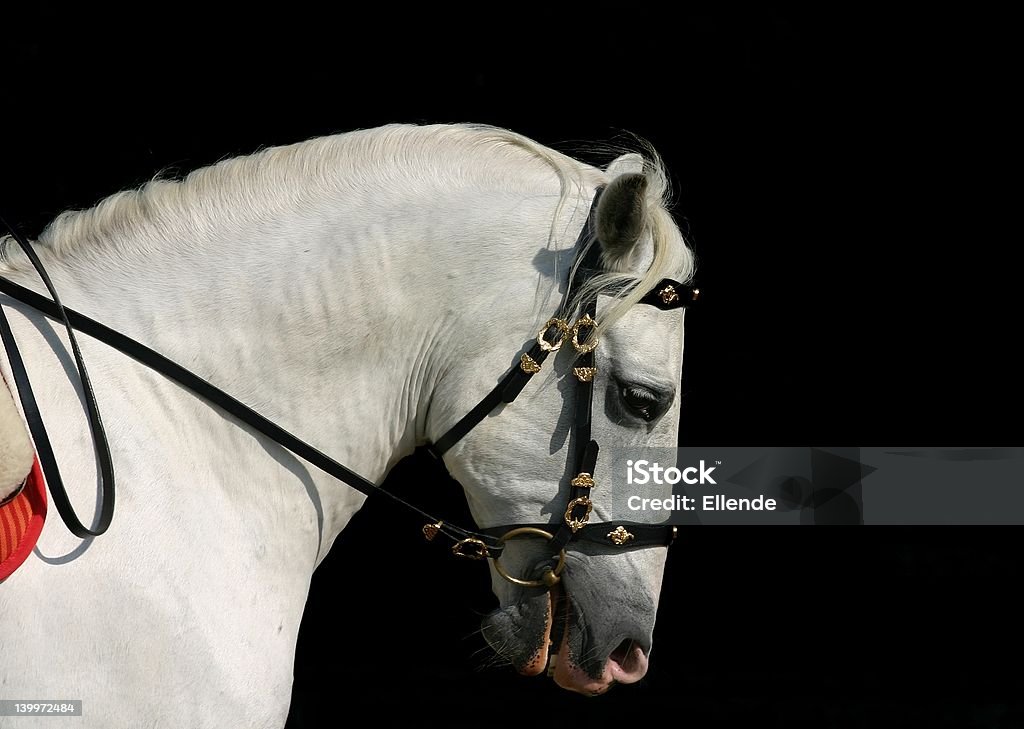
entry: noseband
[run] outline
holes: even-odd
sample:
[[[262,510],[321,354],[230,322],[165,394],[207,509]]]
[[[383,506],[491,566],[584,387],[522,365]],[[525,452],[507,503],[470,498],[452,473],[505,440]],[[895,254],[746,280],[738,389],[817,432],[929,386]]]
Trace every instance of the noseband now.
[[[573,431],[571,488],[560,521],[550,523],[506,525],[473,531],[442,521],[362,477],[185,368],[144,345],[92,319],[63,306],[39,258],[26,240],[1,217],[0,224],[8,230],[32,263],[50,295],[49,299],[0,276],[0,292],[64,323],[81,382],[88,421],[99,466],[101,497],[95,528],[88,528],[79,520],[66,493],[22,357],[2,307],[0,311],[0,331],[21,403],[54,504],[71,532],[81,538],[103,535],[113,518],[115,484],[112,460],[96,400],[75,336],[77,330],[103,342],[174,381],[326,473],[369,496],[377,492],[428,520],[422,531],[429,542],[440,534],[453,541],[453,554],[470,559],[492,559],[497,573],[511,582],[526,587],[550,587],[558,583],[566,562],[566,547],[572,541],[583,541],[627,549],[670,545],[677,533],[676,527],[625,522],[589,522],[592,507],[591,493],[598,485],[594,478],[599,448],[592,436],[593,380],[597,371],[594,362],[597,298],[582,302],[580,316],[570,325],[578,292],[599,270],[600,246],[594,235],[594,219],[601,190],[597,190],[587,222],[576,243],[577,254],[570,280],[557,311],[539,331],[533,344],[492,390],[428,449],[438,460],[498,406],[513,402],[549,356],[569,341],[578,354],[572,370],[577,380]],[[499,560],[508,541],[527,536],[546,538],[555,564],[544,569],[539,579],[520,579],[509,574]],[[674,280],[664,279],[638,302],[664,310],[685,307],[697,301],[700,291]]]

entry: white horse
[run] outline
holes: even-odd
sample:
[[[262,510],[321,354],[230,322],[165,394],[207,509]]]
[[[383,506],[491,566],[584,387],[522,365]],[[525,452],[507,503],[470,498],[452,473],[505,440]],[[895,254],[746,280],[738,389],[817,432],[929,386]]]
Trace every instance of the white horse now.
[[[274,148],[194,172],[181,182],[157,181],[56,219],[34,244],[66,305],[136,338],[196,372],[375,483],[417,446],[435,440],[489,391],[556,306],[596,189],[642,172],[648,184],[617,191],[633,220],[618,228],[600,218],[624,213],[599,207],[597,225],[634,232],[601,241],[610,294],[601,297],[594,436],[603,442],[675,447],[678,428],[684,313],[631,304],[661,278],[689,279],[693,259],[665,207],[666,181],[658,161],[624,154],[602,172],[506,130],[469,126],[389,126]],[[102,538],[77,540],[52,512],[34,554],[0,589],[0,698],[83,698],[85,727],[281,727],[288,713],[296,639],[312,573],[365,498],[137,362],[83,335],[81,342],[111,443],[119,488],[114,524]],[[568,370],[561,356],[499,415],[487,418],[444,457],[481,526],[553,521],[566,463]],[[563,582],[571,607],[555,676],[563,687],[594,694],[645,675],[666,551],[663,547],[623,552],[572,546]],[[62,330],[36,311],[0,296],[13,325],[74,505],[88,516],[96,505],[96,466]],[[491,571],[501,608],[484,622],[489,641],[524,674],[544,670],[554,607],[550,593],[504,582]],[[0,275],[42,291],[23,254],[6,240]],[[511,573],[526,574],[541,556],[539,539],[512,543],[502,560]],[[607,488],[594,491],[595,517],[608,518]],[[622,293],[622,279],[639,280],[635,295]]]

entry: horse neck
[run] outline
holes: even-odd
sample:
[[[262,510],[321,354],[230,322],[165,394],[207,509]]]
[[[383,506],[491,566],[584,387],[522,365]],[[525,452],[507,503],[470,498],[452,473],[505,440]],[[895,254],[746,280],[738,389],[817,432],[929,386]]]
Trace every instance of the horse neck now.
[[[553,286],[538,298],[537,252],[543,249],[556,197],[525,203],[520,196],[488,195],[469,190],[444,197],[423,196],[422,200],[361,196],[358,206],[341,200],[278,218],[268,227],[227,222],[204,228],[202,236],[182,245],[137,246],[147,254],[106,260],[100,250],[47,264],[66,303],[145,343],[186,366],[370,480],[380,482],[393,464],[457,416],[467,397],[485,394],[546,310]],[[443,377],[463,383],[463,396],[431,405],[437,382]],[[354,507],[350,494],[324,533],[329,539],[343,528]]]

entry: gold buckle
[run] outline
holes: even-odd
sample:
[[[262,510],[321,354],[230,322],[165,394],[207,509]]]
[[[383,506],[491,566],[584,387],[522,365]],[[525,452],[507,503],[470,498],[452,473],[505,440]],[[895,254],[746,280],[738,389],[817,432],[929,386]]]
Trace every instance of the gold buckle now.
[[[527,580],[511,576],[501,564],[498,557],[494,557],[492,561],[495,569],[501,577],[512,583],[526,587],[552,587],[560,581],[560,576],[564,569],[566,560],[566,553],[564,548],[559,551],[557,564],[553,569],[548,567],[539,579]],[[499,538],[498,545],[504,545],[507,540],[520,536],[529,535],[544,537],[550,541],[554,538],[551,533],[534,527],[518,527],[507,532]]]
[[[474,560],[479,560],[484,559],[490,556],[487,546],[481,539],[471,537],[460,540],[452,547],[452,551],[456,556]]]
[[[680,299],[680,298],[674,286],[668,285],[658,293],[662,301],[666,305],[668,305]]]
[[[583,471],[570,481],[573,487],[586,488],[592,488],[595,486],[595,482],[591,474]]]
[[[564,517],[565,522],[574,533],[587,524],[593,507],[591,499],[586,496],[581,496],[571,500],[566,509]],[[572,513],[574,509],[581,506],[585,507],[585,512],[581,518],[575,518]]]
[[[598,341],[596,337],[591,341],[581,344],[579,340],[580,328],[589,327],[593,330],[597,326],[597,322],[591,318],[589,314],[584,314],[584,316],[577,320],[572,328],[572,344],[579,353],[584,354],[593,351],[598,345]]]
[[[597,367],[574,367],[573,372],[574,374],[580,382],[588,382],[592,381],[597,372]]]
[[[621,546],[634,539],[634,535],[620,525],[606,535],[616,546]]]
[[[422,532],[425,538],[428,542],[434,539],[440,531],[443,525],[444,521],[437,521],[439,522],[425,524],[422,528]]]
[[[540,371],[541,367],[528,353],[523,353],[521,356],[520,368],[525,372],[532,375]]]
[[[559,350],[570,331],[569,325],[563,320],[556,317],[551,317],[544,325],[538,333],[536,341],[543,351],[548,352],[555,352]],[[545,339],[545,335],[552,327],[556,328],[559,335],[557,341],[552,343]]]

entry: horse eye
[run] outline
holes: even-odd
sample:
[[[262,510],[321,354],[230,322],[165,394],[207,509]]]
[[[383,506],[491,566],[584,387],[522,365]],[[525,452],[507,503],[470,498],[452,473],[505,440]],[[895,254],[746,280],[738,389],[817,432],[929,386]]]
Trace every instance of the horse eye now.
[[[658,395],[643,387],[633,384],[623,384],[620,389],[620,396],[622,401],[633,414],[649,422],[659,415],[659,403],[660,399]]]

